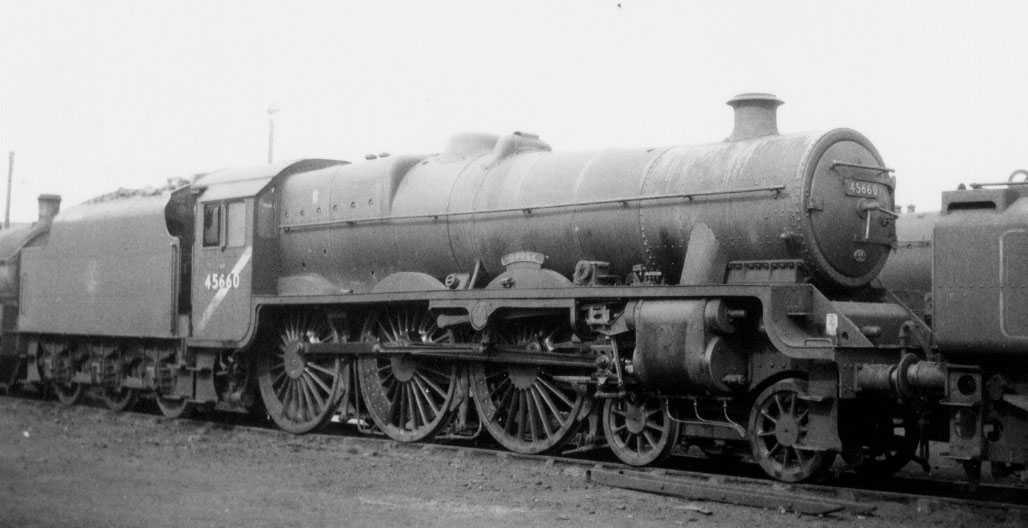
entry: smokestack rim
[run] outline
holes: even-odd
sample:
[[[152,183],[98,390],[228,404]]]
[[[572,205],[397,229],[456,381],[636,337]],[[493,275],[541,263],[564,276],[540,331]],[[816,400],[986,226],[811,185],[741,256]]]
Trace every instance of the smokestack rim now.
[[[744,104],[763,103],[773,105],[772,108],[782,105],[785,102],[772,93],[760,92],[749,92],[738,94],[727,101],[726,104],[734,108]]]

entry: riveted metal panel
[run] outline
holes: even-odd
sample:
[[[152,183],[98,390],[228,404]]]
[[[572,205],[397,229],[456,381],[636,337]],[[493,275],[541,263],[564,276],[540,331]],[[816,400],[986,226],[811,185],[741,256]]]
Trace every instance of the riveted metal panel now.
[[[949,209],[941,214],[934,230],[933,285],[933,326],[938,346],[954,356],[978,356],[985,350],[993,357],[1028,355],[1028,231],[1028,200],[1021,198],[1000,203],[982,199],[983,193],[971,190],[947,193],[943,198]],[[994,195],[1009,197],[1010,191]]]

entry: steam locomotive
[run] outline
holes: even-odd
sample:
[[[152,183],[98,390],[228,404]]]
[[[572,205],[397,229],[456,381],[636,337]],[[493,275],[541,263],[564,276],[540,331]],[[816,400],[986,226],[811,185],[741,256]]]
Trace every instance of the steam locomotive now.
[[[965,398],[960,402],[939,402],[952,408],[948,428],[944,420],[929,420],[930,438],[948,441],[948,455],[965,462],[970,478],[977,476],[982,461],[989,461],[993,476],[1003,476],[1015,471],[1023,471],[1028,457],[1028,361],[1025,357],[1028,334],[1025,330],[1025,275],[1028,234],[1024,213],[1028,195],[1028,170],[1015,170],[1006,181],[962,184],[957,190],[943,193],[940,212],[904,214],[897,219],[898,246],[879,278],[882,285],[931,327],[933,360],[962,365],[980,376],[955,381]]]
[[[965,340],[937,310],[961,305],[960,293],[976,264],[956,258],[946,306],[936,294],[932,329],[916,311],[875,282],[896,243],[895,179],[870,141],[852,129],[779,135],[774,95],[750,93],[730,99],[736,125],[727,140],[703,145],[558,153],[532,133],[457,135],[437,155],[373,156],[361,164],[318,158],[210,173],[176,189],[114,194],[59,212],[59,196],[41,195],[38,223],[0,233],[0,303],[3,307],[0,382],[7,389],[35,384],[70,406],[91,392],[113,410],[127,409],[140,397],[153,398],[163,414],[176,418],[201,407],[267,414],[279,428],[301,435],[336,417],[403,442],[489,434],[498,444],[523,454],[606,445],[622,461],[635,465],[655,464],[681,445],[697,446],[716,457],[746,451],[771,476],[788,482],[817,478],[841,457],[857,470],[884,475],[923,455],[928,437],[948,440],[951,455],[974,465],[1001,452],[1008,463],[1024,464],[1024,441],[997,452],[991,403],[995,368],[1017,360],[1021,342],[987,334],[984,324]],[[1025,386],[1012,377],[999,398],[1023,407]],[[1004,296],[1004,329],[1023,325],[1017,305]],[[988,191],[1016,211],[1016,189]],[[1015,231],[1001,255],[1010,255],[1022,231]],[[1023,431],[1023,414],[1002,426]],[[952,343],[963,352],[940,352]]]

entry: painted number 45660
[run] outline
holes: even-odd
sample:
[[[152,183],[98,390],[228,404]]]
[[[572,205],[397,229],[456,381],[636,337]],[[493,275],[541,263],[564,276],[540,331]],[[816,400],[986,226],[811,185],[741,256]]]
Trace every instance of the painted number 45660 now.
[[[231,273],[227,274],[221,273],[211,273],[206,275],[203,284],[206,289],[211,290],[216,290],[232,288],[238,288],[240,284],[240,277],[238,273]]]

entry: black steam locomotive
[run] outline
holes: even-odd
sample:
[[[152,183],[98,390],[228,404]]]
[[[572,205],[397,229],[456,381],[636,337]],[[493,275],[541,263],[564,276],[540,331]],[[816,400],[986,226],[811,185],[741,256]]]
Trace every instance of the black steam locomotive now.
[[[728,102],[735,109],[735,129],[725,141],[704,145],[557,153],[532,133],[456,135],[440,154],[376,157],[360,164],[317,159],[211,173],[179,188],[105,196],[56,214],[60,198],[43,195],[37,224],[0,234],[1,382],[7,388],[36,384],[71,405],[91,391],[113,409],[126,409],[141,396],[152,397],[165,415],[178,417],[198,407],[265,413],[284,431],[308,433],[334,417],[367,426],[401,442],[487,433],[506,448],[524,453],[603,445],[628,464],[653,464],[684,443],[716,455],[745,450],[774,478],[793,482],[818,476],[841,456],[858,470],[886,474],[917,458],[929,438],[949,441],[950,454],[973,465],[1001,453],[1007,463],[1024,464],[1026,442],[1006,440],[1006,431],[1024,431],[1025,385],[1009,369],[1022,352],[1019,338],[989,334],[988,322],[1015,333],[1028,322],[1017,302],[1018,230],[988,242],[957,221],[951,244],[963,235],[988,246],[1014,287],[975,290],[975,302],[999,298],[1000,312],[975,312],[980,325],[966,338],[940,310],[961,306],[983,254],[953,253],[943,304],[936,291],[932,331],[918,312],[875,282],[896,242],[893,175],[869,140],[851,129],[779,135],[775,116],[780,100],[768,94],[743,94]],[[967,195],[996,196],[992,211],[955,207],[981,224],[1016,220],[1017,187],[966,191]]]

